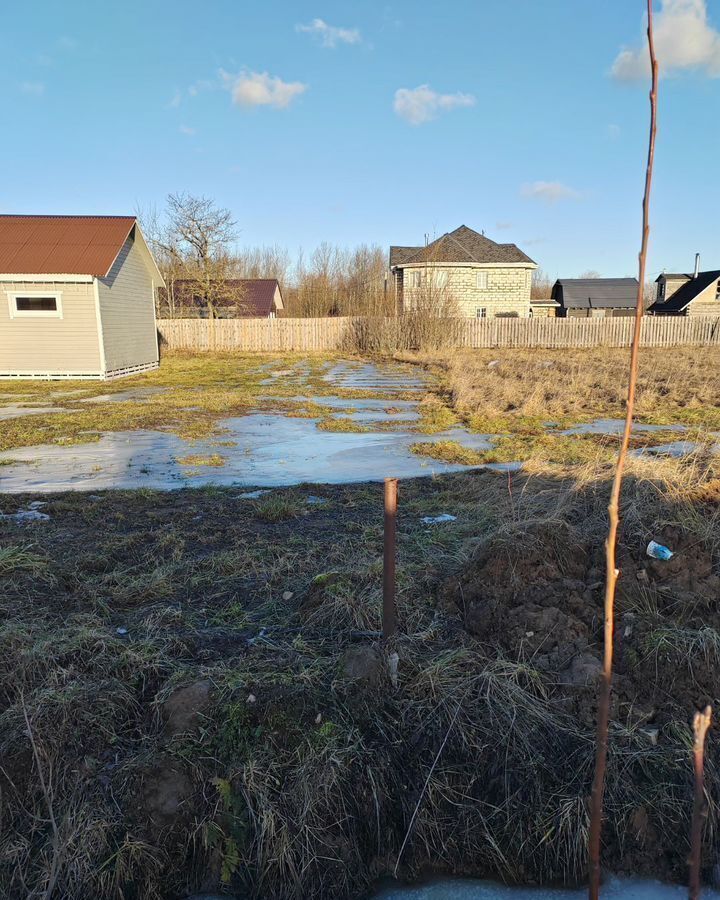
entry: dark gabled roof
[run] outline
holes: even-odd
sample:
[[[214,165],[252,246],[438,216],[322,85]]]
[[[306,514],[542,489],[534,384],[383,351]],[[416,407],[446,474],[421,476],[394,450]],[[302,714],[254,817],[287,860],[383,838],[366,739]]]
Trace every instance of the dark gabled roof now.
[[[683,279],[681,278],[689,279],[693,278],[693,274],[683,273],[673,273],[663,272],[655,279],[655,283],[659,282],[661,278],[672,279]]]
[[[553,287],[552,295],[564,309],[609,308],[634,308],[637,302],[638,282],[636,278],[599,278],[597,279],[558,279]]]
[[[534,261],[520,250],[515,244],[499,244],[464,225],[451,232],[443,235],[425,247],[410,247],[390,246],[390,267],[428,263],[453,263],[458,264],[469,263],[527,263],[535,266]]]
[[[136,222],[135,216],[12,215],[0,215],[0,272],[6,274],[67,274],[106,277]]]
[[[390,267],[402,265],[408,262],[423,248],[419,247],[397,246],[390,246]]]
[[[268,317],[274,310],[273,303],[276,291],[279,287],[278,279],[226,279],[222,284],[227,296],[218,302],[218,307],[225,307],[238,306],[238,315],[245,317]],[[196,289],[197,283],[191,280],[179,279],[174,282],[173,288],[177,299],[182,303],[192,304],[198,302]]]
[[[683,311],[688,305],[693,300],[713,283],[720,280],[720,270],[711,270],[704,272],[700,272],[697,277],[692,277],[676,291],[664,302],[655,302],[648,308],[648,312],[657,313],[671,313]]]

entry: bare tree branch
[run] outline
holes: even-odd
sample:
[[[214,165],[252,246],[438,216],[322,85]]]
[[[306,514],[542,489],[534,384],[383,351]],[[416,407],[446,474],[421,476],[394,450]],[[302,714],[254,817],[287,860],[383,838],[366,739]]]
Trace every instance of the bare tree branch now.
[[[606,557],[606,580],[604,604],[604,653],[598,700],[595,773],[592,787],[589,842],[589,900],[598,900],[600,888],[600,854],[604,788],[608,746],[608,733],[613,667],[614,608],[616,586],[619,572],[616,566],[616,548],[619,523],[619,504],[624,470],[632,431],[642,319],[644,311],[644,290],[649,232],[649,210],[654,160],[657,118],[657,96],[658,74],[653,35],[653,17],[652,0],[647,0],[647,35],[651,69],[650,105],[651,109],[650,130],[643,202],[643,218],[636,307],[633,337],[630,356],[630,365],[625,423],[613,481],[608,509],[609,517],[608,533],[605,545]]]

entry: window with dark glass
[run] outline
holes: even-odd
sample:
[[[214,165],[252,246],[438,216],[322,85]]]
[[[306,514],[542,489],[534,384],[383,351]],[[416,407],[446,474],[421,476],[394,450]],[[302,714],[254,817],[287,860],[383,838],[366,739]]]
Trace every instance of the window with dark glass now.
[[[57,297],[25,297],[19,296],[15,298],[16,308],[18,312],[57,312]]]

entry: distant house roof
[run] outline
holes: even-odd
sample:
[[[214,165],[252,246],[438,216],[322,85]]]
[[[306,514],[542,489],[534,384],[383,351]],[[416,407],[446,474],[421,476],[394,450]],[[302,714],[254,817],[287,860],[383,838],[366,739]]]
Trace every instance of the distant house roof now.
[[[45,275],[52,274],[89,275],[97,277],[106,277],[136,223],[135,216],[54,216],[32,215],[0,215],[0,273]]]
[[[224,285],[227,289],[229,294],[236,293],[236,300],[230,296],[218,305],[223,306],[231,306],[237,303],[240,314],[246,317],[267,317],[276,309],[274,302],[277,290],[279,297],[278,309],[284,309],[278,279],[229,279],[224,281]],[[192,288],[194,281],[181,279],[174,282],[174,290],[177,298],[190,302],[194,302],[196,298]]]
[[[671,273],[663,272],[655,279],[656,283],[660,281],[662,278],[669,279],[689,279],[693,278],[693,274],[683,273]]]
[[[534,261],[525,254],[514,244],[499,244],[464,225],[451,232],[443,235],[425,247],[390,246],[390,267],[430,263],[480,264],[485,263],[524,263],[535,265]]]
[[[720,270],[711,270],[698,273],[697,277],[689,276],[689,280],[676,291],[664,302],[655,301],[648,309],[649,313],[665,313],[682,312],[688,305],[694,299],[714,282],[720,280]]]
[[[636,278],[600,278],[596,279],[558,279],[553,287],[552,296],[564,309],[611,308],[634,308],[637,302],[638,282]]]

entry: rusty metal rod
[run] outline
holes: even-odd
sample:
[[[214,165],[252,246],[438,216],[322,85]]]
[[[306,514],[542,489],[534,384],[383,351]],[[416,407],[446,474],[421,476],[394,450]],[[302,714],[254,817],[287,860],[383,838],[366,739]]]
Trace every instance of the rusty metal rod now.
[[[648,27],[647,34],[651,74],[650,106],[651,110],[649,142],[642,209],[642,235],[639,262],[638,288],[630,362],[625,423],[608,506],[609,520],[608,532],[605,544],[606,564],[606,579],[604,603],[604,644],[603,663],[598,698],[595,769],[590,803],[589,858],[589,900],[599,900],[601,871],[600,858],[604,787],[607,761],[608,739],[613,663],[614,607],[616,587],[619,571],[616,565],[616,548],[619,523],[619,506],[623,475],[632,431],[643,308],[644,289],[649,231],[649,209],[656,139],[658,71],[654,45],[652,0],[647,0]]]
[[[701,879],[700,881],[703,821],[706,815],[706,810],[704,788],[704,755],[706,735],[711,723],[712,708],[708,705],[702,712],[696,712],[693,720],[694,740],[693,752],[694,774],[694,800],[692,817],[689,889],[689,900],[699,900],[701,889]]]
[[[398,485],[398,478],[386,478],[384,484],[384,546],[383,569],[383,612],[382,623],[383,639],[387,641],[395,636],[397,627],[396,620],[396,532]]]

